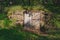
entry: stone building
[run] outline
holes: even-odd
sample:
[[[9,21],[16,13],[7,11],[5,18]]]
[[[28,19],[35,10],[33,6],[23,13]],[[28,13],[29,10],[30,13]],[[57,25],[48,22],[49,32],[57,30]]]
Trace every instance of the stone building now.
[[[9,17],[8,15],[9,19],[13,19],[17,21],[14,23],[24,25],[24,30],[30,31],[36,33],[40,33],[41,26],[42,27],[46,26],[45,25],[45,11],[41,10],[40,11],[38,10],[24,11],[26,10],[18,11],[17,9],[14,13],[13,11],[12,13]]]

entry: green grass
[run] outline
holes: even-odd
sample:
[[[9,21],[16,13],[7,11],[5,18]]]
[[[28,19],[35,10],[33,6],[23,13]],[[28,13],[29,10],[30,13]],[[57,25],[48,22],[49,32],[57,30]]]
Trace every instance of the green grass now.
[[[7,18],[7,15],[4,13],[0,13],[0,20],[5,20],[3,19]]]
[[[29,32],[19,31],[14,29],[0,29],[0,40],[60,40],[60,36],[57,36],[55,35],[55,36],[54,35],[49,35],[49,36],[40,36],[30,33]],[[57,34],[57,35],[59,35]]]
[[[12,30],[2,29],[4,30],[0,30],[0,40],[24,40],[24,36],[21,32],[20,34],[16,31]]]

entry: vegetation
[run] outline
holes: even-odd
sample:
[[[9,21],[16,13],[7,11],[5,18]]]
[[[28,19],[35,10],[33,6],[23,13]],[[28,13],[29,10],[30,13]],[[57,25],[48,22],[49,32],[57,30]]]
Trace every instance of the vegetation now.
[[[0,40],[60,40],[60,31],[59,33],[60,29],[60,4],[59,6],[60,1],[58,0],[2,0],[4,1],[0,1]],[[24,8],[36,10],[43,10],[49,12],[53,13],[52,14],[52,16],[50,22],[54,25],[52,26],[56,28],[55,29],[51,29],[47,30],[48,36],[43,36],[32,33],[28,32],[22,30],[23,26],[21,25],[17,25],[13,24],[15,23],[15,20],[11,20],[6,16],[9,16],[12,12],[13,11],[20,10],[18,11],[24,10]]]

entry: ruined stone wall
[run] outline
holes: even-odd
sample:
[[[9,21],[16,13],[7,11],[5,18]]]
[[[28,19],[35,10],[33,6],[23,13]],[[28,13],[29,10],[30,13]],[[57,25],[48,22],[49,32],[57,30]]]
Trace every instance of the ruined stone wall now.
[[[36,11],[34,12],[35,11],[32,12],[33,18],[32,16],[32,21],[35,27],[35,29],[40,29],[41,26],[44,26],[44,11],[40,10],[41,11]]]
[[[11,15],[7,16],[10,18],[8,19],[15,20],[15,24],[23,24],[23,19],[24,19],[23,15],[23,11],[17,11],[19,10],[16,11],[11,13]]]
[[[48,27],[47,26],[46,21],[48,24],[48,19],[49,21],[48,16],[50,17],[50,15],[49,14],[45,14],[45,11],[40,10],[40,11],[33,10],[31,11],[32,15],[32,17],[31,24],[34,25],[30,28],[31,27],[27,28],[29,27],[24,27],[26,31],[27,30],[32,31],[38,33],[36,32],[40,32],[40,28],[44,26]],[[19,24],[23,25],[24,23],[24,12],[23,14],[24,10],[20,11],[16,10],[18,11],[12,12],[12,13],[9,17],[8,15],[9,19],[13,19],[16,20],[15,24]],[[47,19],[44,17],[47,16]]]

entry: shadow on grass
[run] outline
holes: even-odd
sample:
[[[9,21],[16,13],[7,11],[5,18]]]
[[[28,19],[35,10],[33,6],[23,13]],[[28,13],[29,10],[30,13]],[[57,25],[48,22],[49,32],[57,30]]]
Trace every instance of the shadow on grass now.
[[[1,29],[0,32],[0,40],[59,40],[60,38],[55,37],[55,38],[52,36],[39,36],[26,32],[20,32],[22,31],[18,32],[17,30],[11,29]]]
[[[15,30],[13,30],[4,29],[0,30],[0,40],[24,40],[25,37],[24,36],[22,33],[19,33]]]
[[[46,32],[49,32],[47,33],[52,35],[56,35],[60,36],[60,30],[51,30]]]
[[[7,18],[7,13],[0,13],[0,20],[5,20],[3,19]]]

